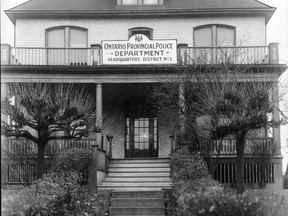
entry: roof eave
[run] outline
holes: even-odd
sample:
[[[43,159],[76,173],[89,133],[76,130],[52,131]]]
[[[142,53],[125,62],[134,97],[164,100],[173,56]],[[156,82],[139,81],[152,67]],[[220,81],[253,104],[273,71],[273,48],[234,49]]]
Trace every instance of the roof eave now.
[[[276,8],[245,8],[241,9],[238,8],[234,9],[176,9],[144,10],[115,10],[87,11],[89,10],[81,11],[68,11],[64,10],[52,11],[48,10],[22,11],[17,11],[5,10],[6,14],[14,25],[17,18],[37,18],[41,17],[45,18],[54,17],[75,17],[79,18],[94,17],[110,18],[111,17],[128,17],[151,16],[196,16],[201,15],[206,16],[213,15],[244,14],[249,14],[256,15],[254,14],[265,15],[266,25],[270,19],[275,12]]]

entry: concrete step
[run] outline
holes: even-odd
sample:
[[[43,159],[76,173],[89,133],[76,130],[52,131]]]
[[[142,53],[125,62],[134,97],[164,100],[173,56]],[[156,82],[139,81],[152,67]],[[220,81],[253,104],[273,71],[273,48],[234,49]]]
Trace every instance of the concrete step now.
[[[122,163],[129,163],[127,164],[135,163],[133,164],[138,163],[169,163],[169,159],[113,159],[110,161],[110,165],[111,164],[117,163],[115,164]]]
[[[163,192],[161,191],[152,191],[146,190],[148,191],[142,191],[124,192],[112,192],[112,198],[163,198]]]
[[[151,187],[167,187],[171,186],[172,182],[107,182],[103,181],[101,185],[101,186],[105,186],[114,187],[114,186],[119,187]]]
[[[170,172],[170,168],[168,167],[158,168],[154,168],[148,167],[146,168],[109,168],[108,172],[123,172],[127,173],[136,172],[134,173],[141,172]]]
[[[138,173],[134,172],[129,173],[121,172],[108,172],[107,178],[108,177],[168,177],[170,176],[170,172],[164,171],[166,172],[142,172]]]
[[[117,167],[122,168],[129,167],[133,168],[134,167],[140,168],[138,167],[147,167],[151,168],[150,167],[154,168],[169,167],[169,163],[132,163],[134,164],[130,163],[114,163],[109,165],[109,169],[112,168],[119,168]]]
[[[164,214],[162,215],[156,215],[152,214],[154,215],[148,214],[150,215],[136,215],[139,216],[166,216]],[[132,216],[130,215],[112,215],[115,216]]]
[[[109,187],[111,186],[101,186],[101,184],[98,188],[98,190],[102,190],[119,191],[130,191],[128,192],[137,191],[162,191],[162,189],[171,189],[171,186],[164,187],[164,186],[159,187],[153,186],[155,187],[149,186],[151,187],[145,187],[143,186],[141,187],[132,186],[128,187],[130,186],[125,187],[121,186],[117,187],[118,186]]]
[[[106,177],[105,182],[117,182],[121,181],[126,182],[171,182],[172,180],[168,177],[148,177],[144,176],[138,177],[128,177],[124,176],[122,177]]]
[[[143,206],[156,207],[162,207],[164,206],[164,202],[163,198],[112,198],[111,201],[111,206],[115,207],[117,206],[121,206],[130,207],[128,206],[137,207]]]
[[[164,207],[111,207],[110,210],[110,214],[114,216],[115,215],[134,215],[132,216],[141,215],[149,215],[153,214],[154,215],[163,215],[165,214],[165,210]]]

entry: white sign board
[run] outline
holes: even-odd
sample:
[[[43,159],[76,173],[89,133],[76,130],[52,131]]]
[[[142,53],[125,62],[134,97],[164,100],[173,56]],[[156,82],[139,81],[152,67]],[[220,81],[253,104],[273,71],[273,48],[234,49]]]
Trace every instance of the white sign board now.
[[[176,40],[150,40],[144,35],[140,34],[136,34],[131,37],[128,41],[102,41],[102,49],[103,65],[127,65],[150,64],[177,64],[177,44]]]

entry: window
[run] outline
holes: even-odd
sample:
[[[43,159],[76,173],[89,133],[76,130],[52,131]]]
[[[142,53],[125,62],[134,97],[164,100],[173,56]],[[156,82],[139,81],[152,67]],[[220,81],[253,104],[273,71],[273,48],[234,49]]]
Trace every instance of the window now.
[[[47,39],[46,44],[47,42],[47,47],[60,48],[66,47],[75,48],[83,48],[87,47],[87,29],[76,27],[59,27],[55,28],[52,28],[47,30]]]
[[[164,0],[118,0],[117,3],[118,5],[123,6],[135,6],[139,5],[140,6],[159,5],[163,5]]]
[[[153,29],[144,27],[139,27],[135,28],[129,29],[129,38],[136,34],[142,34],[149,38],[150,40],[153,39]]]
[[[66,26],[60,26],[62,27],[51,28],[46,30],[46,47],[48,48],[47,59],[49,65],[85,65],[89,64],[89,58],[88,49],[86,49],[88,44],[87,40],[88,34],[86,29],[78,27]]]
[[[197,47],[222,46],[234,46],[235,44],[235,27],[231,26],[221,25],[203,25],[205,26],[201,26],[194,28],[194,46]]]

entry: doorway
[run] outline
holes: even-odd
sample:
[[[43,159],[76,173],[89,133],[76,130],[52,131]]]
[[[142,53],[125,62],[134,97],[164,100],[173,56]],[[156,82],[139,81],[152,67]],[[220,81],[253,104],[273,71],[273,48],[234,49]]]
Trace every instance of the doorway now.
[[[155,157],[158,157],[158,122],[157,118],[147,117],[142,117],[136,118],[130,117],[132,118],[126,118],[126,137],[125,141],[126,153],[126,157],[131,158]]]

